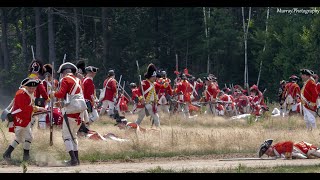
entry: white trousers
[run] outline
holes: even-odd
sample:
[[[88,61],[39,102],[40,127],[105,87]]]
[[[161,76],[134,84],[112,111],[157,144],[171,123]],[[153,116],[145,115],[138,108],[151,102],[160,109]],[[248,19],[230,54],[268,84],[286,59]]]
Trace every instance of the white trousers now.
[[[304,121],[305,119],[307,129],[314,128],[316,128],[316,121],[314,112],[308,109],[304,106],[303,105]]]
[[[116,108],[113,101],[106,100],[102,102],[102,109],[101,107],[100,115],[103,115],[107,109],[108,107],[108,111],[107,112],[109,116],[113,115],[114,113],[114,109],[115,107],[117,111],[118,109],[118,113],[120,110],[118,105]]]
[[[21,143],[23,143],[23,149],[28,150],[30,149],[30,146],[33,139],[33,137],[31,129],[31,123],[29,123],[26,127],[16,126],[14,130],[15,135],[15,139],[11,144],[12,147],[14,148],[20,144]]]
[[[97,109],[95,109],[93,108],[91,113],[88,113],[89,121],[91,123],[92,123],[98,120],[99,119],[99,115]]]
[[[69,130],[66,123],[65,119],[63,120],[62,131],[62,135],[66,149],[67,152],[72,151],[78,151],[78,144],[77,137],[77,133],[80,127],[81,123],[79,125],[75,118],[72,118],[68,117],[68,120],[71,132]],[[71,135],[71,133],[74,139],[73,141]]]
[[[146,108],[141,109],[138,114],[138,120],[137,118],[136,122],[139,126],[146,114],[145,110],[147,109],[147,110],[149,114],[153,119],[154,123],[155,126],[158,127],[160,126],[160,122],[158,113],[154,113],[153,110],[153,109],[151,104],[146,104],[145,106]]]

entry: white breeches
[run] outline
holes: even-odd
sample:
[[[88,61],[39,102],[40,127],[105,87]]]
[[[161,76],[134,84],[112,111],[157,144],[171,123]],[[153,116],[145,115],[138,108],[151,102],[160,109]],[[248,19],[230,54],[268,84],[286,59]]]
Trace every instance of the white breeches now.
[[[67,153],[68,152],[72,150],[73,151],[77,151],[78,149],[77,133],[80,127],[80,124],[78,124],[75,118],[72,118],[68,117],[68,120],[71,132],[73,137],[75,138],[74,141],[73,141],[66,123],[65,119],[63,120],[62,131],[62,135],[66,149]]]
[[[15,135],[15,139],[11,144],[11,145],[14,149],[18,144],[23,143],[23,149],[28,150],[30,149],[30,146],[33,139],[33,137],[31,129],[31,123],[29,123],[26,127],[16,126],[14,131]]]

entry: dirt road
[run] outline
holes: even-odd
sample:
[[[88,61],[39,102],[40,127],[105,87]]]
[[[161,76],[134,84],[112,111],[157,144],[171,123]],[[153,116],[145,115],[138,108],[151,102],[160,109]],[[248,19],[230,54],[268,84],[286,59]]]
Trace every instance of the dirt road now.
[[[154,161],[150,160],[135,162],[112,162],[96,163],[92,164],[88,163],[83,163],[79,166],[73,167],[47,167],[49,166],[42,167],[31,165],[27,166],[27,173],[126,173],[130,172],[134,173],[143,172],[147,172],[147,170],[153,169],[161,167],[161,169],[168,170],[172,170],[176,172],[180,172],[182,170],[198,170],[195,172],[200,172],[204,170],[207,172],[215,172],[218,170],[232,168],[236,168],[240,165],[248,167],[273,167],[283,165],[299,166],[302,165],[319,165],[320,163],[319,159],[289,160],[275,159],[277,160],[249,160],[227,161],[221,161],[221,159],[197,159],[190,159],[186,159],[178,160],[173,160],[163,159]],[[22,167],[14,166],[2,165],[0,169],[0,173],[7,173],[11,172],[20,173],[22,172]]]

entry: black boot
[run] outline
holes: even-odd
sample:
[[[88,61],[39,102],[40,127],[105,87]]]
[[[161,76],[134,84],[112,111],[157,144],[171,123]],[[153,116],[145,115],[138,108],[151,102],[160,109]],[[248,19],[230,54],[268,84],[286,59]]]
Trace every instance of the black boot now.
[[[80,159],[79,161],[78,151],[74,151],[75,156],[78,162],[78,165],[80,165]]]
[[[29,150],[25,150],[24,148],[23,161],[28,161],[30,159]]]
[[[75,158],[75,154],[74,151],[69,151],[69,154],[71,158],[71,160],[66,162],[66,165],[69,166],[74,166],[78,165],[78,162],[76,156]]]
[[[9,145],[8,149],[7,149],[3,155],[3,159],[6,160],[11,160],[11,154],[14,149],[13,146]]]

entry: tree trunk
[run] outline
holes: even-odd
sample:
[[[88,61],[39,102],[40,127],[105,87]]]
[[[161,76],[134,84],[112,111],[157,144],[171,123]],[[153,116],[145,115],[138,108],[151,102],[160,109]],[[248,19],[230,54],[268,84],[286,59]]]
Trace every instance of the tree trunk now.
[[[267,15],[266,23],[265,38],[263,52],[264,54],[266,47],[267,33],[268,28],[267,30],[268,25],[269,13],[269,8],[268,6]],[[262,64],[263,62],[261,58],[261,60],[259,70],[258,78],[257,83],[258,88],[259,86],[260,76],[261,74],[262,68]]]
[[[155,31],[155,48],[154,46],[155,50],[155,59],[158,60],[159,60],[160,53],[159,38],[160,34],[159,36],[159,20],[158,11],[158,7],[154,7],[154,15],[155,25],[154,23]]]
[[[244,86],[245,88],[249,89],[248,79],[248,72],[247,55],[247,39],[249,26],[250,22],[251,14],[251,7],[249,7],[249,16],[247,26],[245,23],[244,13],[244,9],[242,6],[242,11],[243,25],[244,37],[245,53],[245,64],[244,81]],[[249,93],[249,91],[248,89],[248,93]]]
[[[209,47],[209,35],[207,21],[207,13],[205,7],[203,7],[204,21],[205,28],[206,42],[207,58],[207,73],[209,73],[210,69],[210,62]]]
[[[2,43],[1,41],[3,55],[4,57],[4,68],[7,70],[9,70],[10,64],[9,54],[7,42],[7,19],[6,8],[1,8],[1,16],[2,24],[1,22],[2,30]]]
[[[76,8],[72,9],[74,10],[74,18],[75,24],[76,38],[75,36],[76,40],[76,60],[80,59],[79,58],[79,54],[80,50],[79,41],[80,37],[79,32],[79,23],[77,15],[77,10]]]
[[[179,71],[178,66],[178,56],[177,52],[175,52],[176,62],[176,71],[178,72]]]
[[[27,44],[27,36],[26,38],[27,24],[25,10],[24,6],[22,9],[21,7],[21,11],[22,27],[22,53],[25,66],[26,65],[28,65]]]
[[[55,52],[54,35],[53,18],[53,16],[51,8],[48,8],[48,33],[49,49],[49,61],[50,63],[55,62],[56,56]]]
[[[34,8],[35,12],[35,23],[36,29],[35,27],[36,35],[36,55],[35,53],[36,58],[43,60],[44,60],[43,53],[43,49],[42,42],[43,42],[42,38],[42,34],[41,19],[41,9],[40,7],[36,7]]]
[[[102,7],[102,23],[103,39],[103,63],[104,65],[107,64],[108,56],[108,24],[109,26],[107,18],[108,9],[106,7]]]

